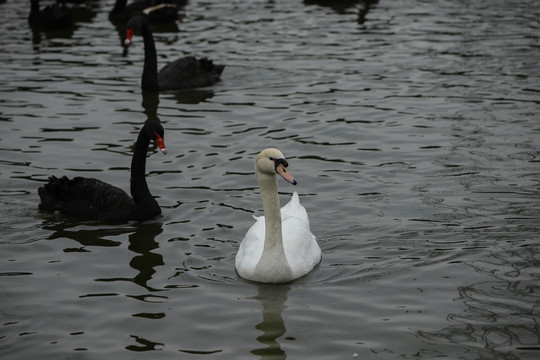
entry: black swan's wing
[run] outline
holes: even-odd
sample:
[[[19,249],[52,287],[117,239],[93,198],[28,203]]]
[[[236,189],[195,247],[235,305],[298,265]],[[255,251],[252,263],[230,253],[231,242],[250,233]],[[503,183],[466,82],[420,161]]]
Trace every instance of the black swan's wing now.
[[[40,197],[41,201],[39,208],[43,210],[54,211],[58,211],[66,215],[89,219],[101,220],[114,222],[119,221],[124,221],[132,219],[136,216],[134,201],[126,192],[116,187],[94,178],[77,177],[70,179],[66,177],[58,178],[51,176],[48,183],[38,189],[38,193]]]
[[[132,16],[142,15],[146,16],[150,21],[157,22],[177,21],[177,7],[172,1],[162,0],[138,0],[130,3],[121,8],[119,8],[115,3],[115,6],[109,15],[110,20],[117,21],[128,21]]]
[[[214,84],[219,81],[225,65],[214,65],[212,61],[206,58],[197,59],[193,56],[188,56],[169,63],[162,68],[158,74],[158,78],[160,90],[173,90],[186,89],[207,86]]]

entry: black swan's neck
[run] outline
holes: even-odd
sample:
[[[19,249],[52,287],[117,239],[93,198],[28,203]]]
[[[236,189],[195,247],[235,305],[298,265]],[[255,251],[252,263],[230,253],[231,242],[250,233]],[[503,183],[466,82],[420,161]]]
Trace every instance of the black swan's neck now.
[[[159,91],[159,87],[157,65],[157,55],[154,41],[152,33],[149,24],[146,22],[144,22],[141,28],[141,32],[143,37],[145,57],[144,58],[144,66],[142,76],[142,81],[141,86],[143,90]]]
[[[130,188],[132,197],[136,205],[137,212],[139,217],[143,217],[146,214],[156,215],[162,213],[157,202],[153,197],[148,188],[145,175],[146,156],[150,141],[147,135],[142,130],[136,141],[134,153],[131,164],[131,173]]]
[[[30,16],[32,16],[37,15],[37,14],[39,11],[39,0],[31,0],[31,7]]]

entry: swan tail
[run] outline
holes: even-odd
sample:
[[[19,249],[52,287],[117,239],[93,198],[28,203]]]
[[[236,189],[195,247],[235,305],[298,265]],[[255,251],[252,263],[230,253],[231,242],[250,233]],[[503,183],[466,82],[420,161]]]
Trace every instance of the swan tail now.
[[[42,210],[66,212],[70,204],[77,204],[80,206],[81,199],[86,197],[86,194],[93,191],[90,189],[92,181],[84,181],[87,180],[96,180],[94,179],[87,179],[80,177],[76,177],[70,180],[66,175],[59,178],[55,176],[50,176],[48,183],[38,189],[38,193],[41,201],[38,207]]]
[[[69,194],[66,194],[66,190],[69,186],[70,179],[65,176],[58,178],[54,175],[49,177],[48,182],[43,186],[38,189],[38,193],[41,201],[39,205],[39,209],[43,210],[54,211],[61,209],[61,204],[64,199],[69,198]]]
[[[296,215],[300,212],[303,216],[305,212],[305,208],[301,205],[299,198],[298,193],[295,191],[292,196],[288,203],[281,208],[282,216],[289,215]]]
[[[205,57],[198,60],[200,71],[209,73],[213,73],[218,79],[220,75],[221,75],[225,67],[225,65],[218,65],[213,63],[213,61]]]
[[[52,207],[54,211],[62,201],[66,201],[72,199],[75,188],[84,188],[82,178],[78,177],[70,179],[66,176],[59,178],[53,175],[49,177],[48,183],[38,189],[38,193],[41,199],[42,203],[40,204],[40,208],[48,208]]]

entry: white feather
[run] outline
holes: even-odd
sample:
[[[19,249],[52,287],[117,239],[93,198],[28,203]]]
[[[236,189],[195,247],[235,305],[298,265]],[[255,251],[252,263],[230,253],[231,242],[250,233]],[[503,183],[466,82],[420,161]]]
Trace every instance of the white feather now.
[[[321,251],[316,241],[315,236],[311,233],[309,219],[306,210],[300,203],[298,194],[295,191],[292,198],[286,205],[281,208],[283,243],[286,259],[292,273],[292,279],[286,280],[287,281],[300,277],[308,273],[320,262],[321,256]],[[240,246],[238,253],[236,257],[235,266],[238,272],[251,280],[257,281],[258,275],[255,271],[262,254],[264,248],[265,230],[265,216],[254,217],[256,221],[247,232]],[[270,282],[283,282],[278,280]],[[266,269],[266,271],[271,271],[271,269]],[[268,273],[264,275],[268,278]]]
[[[311,232],[308,216],[305,209],[300,203],[298,195],[295,191],[290,201],[280,209],[279,202],[277,174],[295,186],[297,182],[287,169],[288,164],[283,155],[278,149],[268,148],[258,154],[255,163],[255,172],[260,188],[263,207],[265,216],[255,217],[256,223],[249,229],[240,246],[235,261],[235,267],[239,275],[244,278],[253,281],[275,283],[289,282],[310,272],[321,259],[321,251],[314,236]]]

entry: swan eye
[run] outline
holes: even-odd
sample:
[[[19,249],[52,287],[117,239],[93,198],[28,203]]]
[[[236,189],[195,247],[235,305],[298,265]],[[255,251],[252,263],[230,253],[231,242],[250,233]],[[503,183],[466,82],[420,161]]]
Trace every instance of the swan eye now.
[[[275,169],[277,169],[279,165],[283,165],[283,167],[284,169],[288,167],[289,165],[286,159],[282,158],[275,159],[273,158],[269,158],[274,161],[274,165]]]

